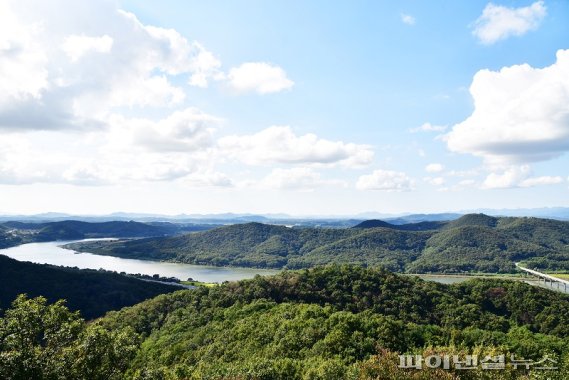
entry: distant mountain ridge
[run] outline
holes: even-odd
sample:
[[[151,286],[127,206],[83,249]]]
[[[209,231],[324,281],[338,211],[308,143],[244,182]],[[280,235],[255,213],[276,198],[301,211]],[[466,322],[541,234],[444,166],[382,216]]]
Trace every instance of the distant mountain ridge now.
[[[292,224],[311,221],[315,224],[322,222],[354,220],[356,224],[365,220],[378,219],[386,221],[392,224],[406,224],[427,221],[447,221],[457,219],[465,214],[482,213],[493,216],[532,217],[537,217],[561,220],[569,220],[569,207],[546,207],[542,208],[496,209],[473,209],[454,212],[436,213],[419,213],[413,214],[403,213],[399,214],[375,212],[367,212],[351,215],[331,215],[297,216],[280,213],[274,214],[229,213],[207,214],[185,214],[171,215],[144,213],[117,212],[105,215],[82,215],[52,212],[28,215],[0,215],[0,221],[51,222],[55,221],[74,220],[92,222],[115,221],[164,222],[185,223],[201,223],[224,224],[247,222],[260,222],[282,224]]]
[[[163,260],[208,265],[298,269],[333,263],[354,264],[369,266],[381,265],[393,271],[406,272],[510,272],[515,271],[514,262],[523,261],[534,267],[549,269],[569,269],[569,222],[535,218],[494,217],[482,214],[469,214],[452,221],[442,222],[423,222],[400,225],[374,220],[362,222],[353,228],[332,229],[318,228],[295,228],[257,223],[250,223],[224,226],[206,231],[172,237],[142,239],[131,241],[80,243],[68,245],[70,249],[100,254],[140,259]]]
[[[393,229],[407,231],[421,231],[436,230],[441,228],[448,224],[444,221],[425,221],[413,223],[401,224],[389,223],[385,221],[379,220],[374,219],[361,222],[352,228],[376,228],[380,227]]]
[[[130,221],[117,221],[94,223],[71,220],[66,221],[37,223],[14,221],[0,223],[0,248],[4,248],[30,242],[42,242],[62,240],[76,240],[88,238],[133,238],[167,236],[188,232],[205,230],[213,226],[203,225],[193,225],[177,224],[166,222],[145,223]]]

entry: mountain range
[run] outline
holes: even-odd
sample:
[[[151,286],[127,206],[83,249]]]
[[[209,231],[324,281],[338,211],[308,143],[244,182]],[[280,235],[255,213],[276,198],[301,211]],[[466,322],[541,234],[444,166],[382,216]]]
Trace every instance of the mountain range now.
[[[546,207],[544,208],[493,209],[477,209],[440,213],[404,213],[398,214],[375,212],[367,212],[351,215],[331,215],[295,216],[282,213],[272,214],[232,213],[206,214],[187,214],[169,215],[146,213],[137,213],[119,212],[103,215],[82,215],[53,212],[25,215],[18,215],[0,214],[0,222],[5,221],[48,222],[71,220],[91,222],[118,221],[134,221],[147,222],[168,221],[178,223],[197,223],[228,224],[254,222],[281,224],[308,224],[329,223],[349,220],[358,221],[373,219],[381,219],[396,224],[416,223],[423,221],[447,221],[456,219],[465,214],[482,213],[493,216],[532,217],[537,217],[561,220],[569,220],[569,207]]]
[[[396,272],[429,273],[448,273],[479,272],[502,273],[515,271],[515,262],[521,261],[532,267],[551,270],[569,269],[569,222],[538,218],[495,217],[482,214],[468,214],[452,221],[440,222],[421,222],[406,224],[394,224],[379,220],[364,221],[351,228],[297,228],[257,223],[248,223],[223,226],[205,231],[174,236],[131,240],[83,242],[69,244],[65,247],[77,251],[130,258],[170,261],[204,265],[299,269],[334,263],[339,264],[355,264],[365,266],[382,266]]]

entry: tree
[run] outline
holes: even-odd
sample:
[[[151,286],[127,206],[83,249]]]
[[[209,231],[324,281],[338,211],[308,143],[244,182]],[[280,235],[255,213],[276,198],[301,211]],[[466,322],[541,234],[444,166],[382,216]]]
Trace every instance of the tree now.
[[[95,323],[88,326],[78,313],[69,311],[62,300],[50,305],[44,297],[30,298],[20,294],[0,320],[0,378],[8,380],[49,379],[71,378],[76,379],[117,379],[125,372],[139,345],[138,336],[129,327],[110,331]]]

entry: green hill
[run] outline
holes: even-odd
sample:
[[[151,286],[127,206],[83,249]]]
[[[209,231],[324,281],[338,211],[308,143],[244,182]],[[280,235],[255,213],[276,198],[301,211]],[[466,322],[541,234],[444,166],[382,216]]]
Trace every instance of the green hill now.
[[[16,245],[22,244],[22,238],[11,233],[9,229],[0,225],[0,249],[4,248],[8,248],[14,246],[18,246]]]
[[[380,378],[385,379],[416,378],[405,376],[405,371],[391,368],[391,377],[366,374],[369,365],[380,356],[385,360],[397,362],[389,353],[420,352],[428,346],[439,346],[438,352],[471,351],[477,344],[483,344],[483,350],[499,350],[521,356],[540,358],[544,351],[560,356],[569,352],[569,312],[558,316],[558,310],[569,310],[569,297],[516,282],[480,280],[448,286],[395,275],[384,271],[342,266],[332,266],[227,284],[220,287],[165,295],[109,315],[102,322],[110,329],[131,328],[146,338],[132,363],[128,373],[133,376],[151,373],[178,378],[237,378],[304,379],[311,372],[314,379]],[[438,379],[440,375],[424,373],[420,379]],[[459,379],[481,379],[481,372],[471,375]],[[518,379],[509,373],[495,379]]]
[[[352,228],[376,228],[380,227],[399,230],[410,231],[421,231],[436,230],[444,227],[449,222],[443,221],[425,221],[413,223],[401,224],[393,224],[380,220],[368,220],[360,223]]]
[[[82,315],[88,319],[99,317],[111,310],[117,310],[123,307],[133,305],[146,299],[154,297],[159,294],[175,291],[178,287],[152,282],[144,281],[115,273],[91,270],[84,270],[22,262],[0,255],[0,310],[5,310],[19,294],[25,293],[32,297],[43,296],[52,302],[66,298],[68,307],[72,310],[80,310]]]
[[[520,380],[531,378],[568,379],[569,365],[565,359],[569,354],[569,297],[520,282],[497,280],[475,280],[453,285],[444,285],[398,275],[379,269],[335,265],[228,283],[215,287],[203,287],[161,295],[136,305],[112,312],[92,323],[86,324],[59,304],[49,305],[42,299],[19,298],[0,320],[0,376],[4,379],[54,378],[93,379],[236,379],[337,380],[360,379],[473,380],[477,379]],[[399,354],[465,356],[474,353],[480,357],[501,355],[538,361],[546,355],[559,367],[552,371],[534,370],[529,374],[508,364],[504,370],[490,372],[480,367],[466,371],[452,367],[446,370],[399,368]]]
[[[0,248],[31,242],[42,242],[62,240],[76,240],[88,238],[133,238],[152,237],[171,236],[183,233],[206,230],[212,227],[207,225],[185,224],[179,224],[164,222],[144,223],[131,221],[89,222],[71,220],[54,222],[36,223],[13,221],[4,222],[0,224]]]
[[[67,248],[99,254],[141,259],[162,260],[208,265],[298,269],[333,263],[342,263],[372,266],[382,265],[391,270],[403,272],[514,272],[516,261],[523,261],[537,268],[569,270],[569,222],[532,218],[499,218],[478,214],[464,216],[451,222],[439,222],[428,224],[391,225],[384,222],[371,221],[356,228],[334,229],[312,228],[292,228],[254,223],[225,226],[206,231],[172,237],[154,238],[127,241],[83,243],[70,244]]]
[[[498,223],[499,218],[490,216],[483,214],[467,214],[457,219],[447,223],[444,228],[446,229],[450,229],[467,226],[480,226],[492,228],[496,227]]]

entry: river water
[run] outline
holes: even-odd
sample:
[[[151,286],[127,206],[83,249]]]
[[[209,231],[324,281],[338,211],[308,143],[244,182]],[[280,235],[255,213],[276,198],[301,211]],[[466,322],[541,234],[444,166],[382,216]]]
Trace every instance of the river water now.
[[[48,264],[86,269],[101,269],[132,274],[141,274],[152,275],[156,274],[167,277],[176,277],[182,280],[192,279],[204,282],[216,282],[231,281],[252,278],[257,274],[262,275],[271,275],[279,272],[275,270],[269,270],[249,268],[218,267],[142,260],[130,259],[108,256],[97,255],[86,253],[79,253],[59,247],[62,245],[73,241],[57,242],[31,243],[0,250],[0,253],[19,261],[27,261],[42,264]]]

